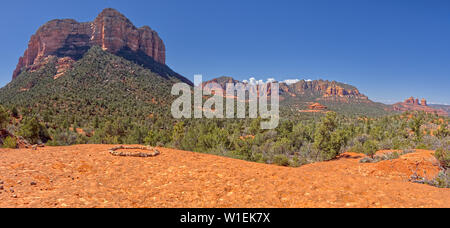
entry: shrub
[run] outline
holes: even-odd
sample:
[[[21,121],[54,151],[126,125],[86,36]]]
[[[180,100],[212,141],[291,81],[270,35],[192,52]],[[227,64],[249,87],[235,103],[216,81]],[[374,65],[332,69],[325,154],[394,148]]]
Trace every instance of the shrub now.
[[[24,124],[20,127],[19,135],[23,137],[33,144],[44,142],[47,142],[50,138],[46,128],[38,122],[38,120],[34,117],[30,119],[26,119]]]
[[[440,172],[437,177],[436,177],[432,180],[428,180],[427,178],[418,176],[416,174],[412,176],[411,177],[410,181],[414,183],[425,184],[436,187],[441,188],[450,188],[450,170],[444,170]]]
[[[273,159],[273,163],[281,166],[289,166],[290,164],[288,157],[285,155],[275,155]]]
[[[422,140],[423,134],[421,128],[424,123],[425,122],[423,113],[418,113],[413,116],[409,123],[409,126],[414,133],[415,135],[414,141],[419,142]]]
[[[439,188],[450,188],[450,170],[445,170],[447,171],[441,171],[438,175],[431,183],[431,185],[432,185]]]
[[[19,113],[16,107],[14,106],[11,111],[12,116],[16,118],[20,117],[19,116]]]
[[[400,158],[400,154],[397,152],[390,152],[392,153],[386,153],[384,156],[386,161],[387,160],[392,160]]]
[[[386,153],[380,156],[368,157],[366,157],[360,160],[359,162],[362,163],[377,163],[382,161],[398,159],[400,156],[400,154],[396,152],[389,152],[391,153]]]
[[[378,149],[378,146],[376,142],[372,140],[369,140],[365,142],[363,146],[363,150],[364,154],[365,154],[370,157],[373,158],[376,153]]]
[[[403,155],[413,153],[417,152],[416,151],[415,149],[404,149],[402,152]]]
[[[291,152],[292,152],[292,143],[289,139],[285,138],[281,138],[281,139],[275,142],[272,147],[272,153],[275,154],[287,154]]]
[[[347,140],[343,131],[336,131],[338,123],[337,118],[337,114],[334,112],[329,112],[322,120],[317,130],[314,135],[314,147],[320,152],[319,157],[315,160],[330,160],[336,158],[339,154],[343,145],[344,145]]]
[[[405,139],[407,138],[396,136],[398,137],[393,138],[392,142],[393,146],[391,149],[393,149],[397,150],[406,148],[411,147],[412,142],[409,141],[411,140]]]
[[[57,141],[53,140],[49,140],[46,144],[46,146],[60,146],[60,145]]]
[[[450,130],[449,130],[447,125],[445,124],[441,124],[438,129],[436,133],[436,136],[440,138],[444,138],[450,136]]]
[[[17,143],[15,138],[8,136],[8,138],[7,136],[3,142],[3,147],[5,148],[9,148],[13,149],[17,148]]]
[[[439,148],[444,144],[442,143],[446,140],[444,138],[440,139],[440,138],[428,135],[427,135],[423,137],[423,145],[421,144],[416,148],[418,149],[422,149],[435,150]],[[421,147],[423,148],[420,148]]]
[[[262,153],[254,153],[253,155],[253,159],[255,162],[262,163],[267,163],[267,160]]]
[[[181,142],[184,137],[185,133],[184,122],[180,121],[182,122],[179,122],[174,126],[172,134],[172,141],[174,145],[176,148],[180,148],[180,146]]]
[[[6,126],[9,120],[9,115],[7,111],[4,107],[0,105],[0,127],[2,128]]]
[[[390,150],[394,148],[393,141],[392,139],[388,138],[386,139],[382,140],[384,141],[379,142],[379,149],[382,150]]]
[[[430,148],[428,146],[423,143],[420,144],[415,148],[420,149],[427,150]]]
[[[72,145],[77,143],[77,140],[78,134],[72,131],[67,130],[65,131],[59,132],[54,132],[52,135],[52,140],[48,141],[46,144],[50,146],[63,146]]]
[[[450,167],[450,154],[448,150],[442,147],[437,150],[436,150],[435,154],[436,160],[437,158],[442,168],[447,169],[449,169]]]
[[[305,158],[296,156],[290,161],[290,166],[293,167],[298,167],[308,164],[308,162]]]
[[[150,130],[147,135],[144,139],[144,143],[151,146],[156,146],[158,142],[158,136],[156,131]]]
[[[358,162],[363,163],[375,163],[375,160],[372,158],[366,157],[362,159]]]

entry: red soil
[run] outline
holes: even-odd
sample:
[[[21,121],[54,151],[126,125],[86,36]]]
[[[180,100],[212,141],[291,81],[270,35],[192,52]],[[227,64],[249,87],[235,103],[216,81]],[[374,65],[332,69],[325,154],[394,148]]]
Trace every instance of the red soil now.
[[[358,163],[362,156],[358,154],[348,153],[333,161],[313,164],[297,168],[291,168],[260,164],[203,154],[166,149],[160,149],[163,154],[152,158],[132,158],[111,156],[108,151],[113,145],[78,145],[67,147],[50,147],[40,148],[36,151],[29,149],[0,149],[0,181],[4,181],[4,189],[0,194],[0,207],[450,207],[450,189],[440,189],[425,185],[410,183],[406,181],[416,168],[419,173],[426,169],[428,175],[433,175],[438,171],[431,151],[421,151],[403,156],[399,159],[372,164],[362,164]],[[9,192],[11,187],[15,193]]]

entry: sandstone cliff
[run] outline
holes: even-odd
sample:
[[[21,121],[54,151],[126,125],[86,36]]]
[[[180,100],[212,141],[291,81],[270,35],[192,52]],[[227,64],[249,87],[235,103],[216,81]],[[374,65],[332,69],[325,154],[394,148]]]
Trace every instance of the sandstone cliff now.
[[[311,96],[318,95],[322,97],[322,99],[335,98],[351,98],[360,100],[364,101],[368,100],[368,97],[360,93],[358,89],[352,86],[337,82],[333,81],[320,80],[308,81],[303,80],[291,85],[287,85],[288,89],[287,93],[293,96],[303,95],[307,95]]]
[[[303,80],[294,84],[290,84],[282,83],[279,84],[280,94],[282,98],[293,97],[310,97],[316,99],[325,100],[342,101],[350,99],[357,100],[361,102],[369,102],[368,97],[360,93],[358,89],[352,86],[337,82],[333,81],[317,80],[311,81],[307,81]],[[246,84],[229,77],[219,77],[206,82],[202,83],[202,86],[205,91],[211,91],[214,87],[211,83],[217,83],[225,92],[226,88],[226,84],[229,83],[234,84],[241,83]],[[267,88],[269,96],[272,93],[270,85]]]
[[[137,29],[124,15],[113,9],[104,9],[93,22],[81,23],[71,19],[57,20],[53,20],[40,27],[36,33],[31,38],[29,42],[28,47],[23,56],[21,57],[13,74],[13,79],[17,77],[23,69],[38,65],[49,56],[56,56],[60,58],[67,57],[75,61],[81,58],[92,46],[97,45],[110,52],[115,54],[125,49],[138,53],[143,53],[152,58],[158,63],[165,64],[165,45],[156,32],[146,26]],[[70,62],[70,60],[65,59],[64,62]]]
[[[393,105],[392,106],[395,111],[399,111],[403,112],[408,111],[423,111],[429,113],[434,113],[443,116],[448,116],[448,113],[444,110],[430,107],[427,103],[426,99],[421,99],[420,103],[418,98],[411,97],[402,102],[400,102]]]

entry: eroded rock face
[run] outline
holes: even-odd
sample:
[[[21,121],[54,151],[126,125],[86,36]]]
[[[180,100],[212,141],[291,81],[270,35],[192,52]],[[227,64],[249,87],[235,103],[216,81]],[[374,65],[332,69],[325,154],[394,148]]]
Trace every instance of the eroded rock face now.
[[[68,57],[76,61],[82,57],[92,46],[97,45],[112,53],[116,53],[124,49],[128,49],[135,52],[141,52],[151,57],[156,61],[165,65],[165,45],[156,32],[146,26],[137,29],[124,15],[113,9],[104,9],[93,22],[81,23],[71,19],[57,20],[53,20],[40,27],[36,33],[31,38],[29,42],[28,47],[23,56],[19,60],[16,69],[13,74],[13,79],[19,75],[24,67],[28,67],[37,65],[49,56],[56,56],[60,58]]]
[[[421,105],[424,106],[428,106],[426,99],[423,98],[421,101]]]
[[[327,108],[327,107],[319,103],[314,103],[308,106],[309,111],[310,110],[326,110]]]
[[[425,98],[421,99],[420,103],[418,98],[411,97],[407,99],[403,102],[404,104],[413,105],[428,106],[427,103],[427,102]]]
[[[443,116],[448,116],[448,114],[445,110],[432,108],[433,107],[428,106],[427,101],[427,100],[423,98],[419,103],[419,99],[412,97],[410,97],[403,102],[397,103],[392,106],[394,110],[403,112],[406,111],[424,111],[424,112],[437,114]]]
[[[300,95],[317,95],[321,96],[323,100],[332,99],[346,98],[350,98],[357,99],[363,101],[368,101],[368,97],[360,93],[358,89],[351,86],[345,85],[337,82],[331,81],[322,80],[306,81],[303,80],[288,86],[287,85],[288,91],[285,92],[289,94],[295,94],[291,96]]]
[[[280,83],[279,85],[281,100],[285,97],[310,96],[326,101],[330,100],[346,102],[350,99],[358,100],[360,102],[370,102],[367,96],[360,93],[358,89],[352,86],[347,85],[333,81],[320,80],[308,81],[303,80],[293,84]],[[236,85],[238,83],[247,84],[236,80],[230,77],[222,77],[213,79],[202,84],[203,90],[210,92],[214,88],[218,87],[225,91],[226,91],[226,84],[229,83]],[[270,96],[272,92],[270,84],[268,84],[267,88],[267,94]]]

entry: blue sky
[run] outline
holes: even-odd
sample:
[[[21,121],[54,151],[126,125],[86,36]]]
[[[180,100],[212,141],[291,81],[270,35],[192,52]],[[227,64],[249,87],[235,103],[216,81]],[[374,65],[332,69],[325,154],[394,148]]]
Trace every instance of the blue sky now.
[[[226,75],[242,80],[252,77],[259,79],[275,78],[279,80],[292,79],[323,79],[334,80],[354,85],[373,100],[389,103],[399,101],[411,96],[427,98],[432,103],[450,103],[450,1],[446,0],[242,0],[160,0],[124,1],[120,0],[70,1],[53,0],[29,1],[3,1],[0,11],[0,23],[2,30],[0,41],[2,47],[0,55],[0,87],[8,83],[19,58],[25,50],[30,37],[45,22],[58,18],[72,18],[81,22],[92,21],[103,8],[110,7],[115,8],[124,14],[137,26],[148,25],[159,33],[167,47],[167,64],[174,70],[191,79],[194,74],[203,74],[205,79]]]

